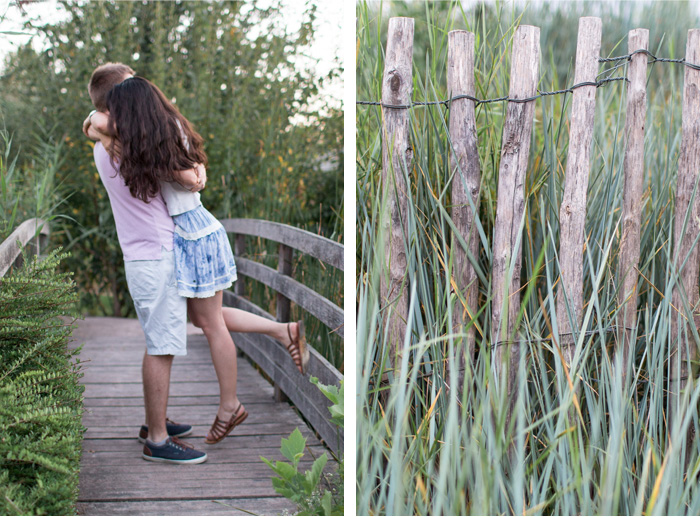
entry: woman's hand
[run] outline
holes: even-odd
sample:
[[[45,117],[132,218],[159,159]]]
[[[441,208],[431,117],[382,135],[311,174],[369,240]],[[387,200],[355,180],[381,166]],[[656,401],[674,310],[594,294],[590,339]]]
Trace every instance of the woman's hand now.
[[[199,192],[205,187],[207,179],[205,167],[201,164],[197,163],[194,168],[186,170],[173,172],[173,176],[175,180],[186,189],[192,192]]]

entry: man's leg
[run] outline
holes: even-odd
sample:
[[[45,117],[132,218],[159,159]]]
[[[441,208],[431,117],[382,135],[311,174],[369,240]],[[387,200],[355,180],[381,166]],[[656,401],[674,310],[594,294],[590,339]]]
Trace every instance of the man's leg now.
[[[152,355],[144,354],[142,370],[146,423],[148,427],[148,438],[153,442],[159,442],[166,439],[168,435],[166,428],[166,415],[169,392],[170,374],[174,355]]]

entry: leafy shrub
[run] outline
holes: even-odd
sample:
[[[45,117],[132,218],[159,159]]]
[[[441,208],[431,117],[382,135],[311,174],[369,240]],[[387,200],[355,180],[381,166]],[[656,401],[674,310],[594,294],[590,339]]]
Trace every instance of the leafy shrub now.
[[[58,515],[75,514],[75,504],[78,494],[78,477],[83,429],[81,422],[83,387],[78,384],[80,366],[70,360],[79,351],[69,352],[67,346],[73,327],[60,316],[74,316],[76,297],[74,285],[69,273],[57,273],[56,269],[65,255],[54,251],[42,260],[25,258],[25,266],[0,279],[0,515]]]
[[[280,451],[289,462],[277,461],[273,464],[270,460],[260,457],[279,477],[273,477],[272,481],[275,491],[298,505],[298,515],[344,515],[343,484],[343,475],[344,465],[342,459],[338,461],[338,467],[336,473],[322,474],[328,460],[326,453],[315,459],[311,469],[303,473],[298,470],[299,462],[303,458],[306,441],[297,427],[286,440],[283,437]],[[341,380],[340,387],[323,385],[313,376],[311,380],[333,404],[329,409],[332,416],[331,421],[340,427],[344,426],[344,384]],[[325,486],[320,483],[325,476]]]

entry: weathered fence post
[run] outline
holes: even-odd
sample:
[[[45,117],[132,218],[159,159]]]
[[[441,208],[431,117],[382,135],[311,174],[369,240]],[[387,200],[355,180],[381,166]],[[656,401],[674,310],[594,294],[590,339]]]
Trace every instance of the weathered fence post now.
[[[292,266],[293,248],[279,243],[278,252],[278,273],[291,277],[293,269]],[[276,295],[276,318],[278,322],[289,322],[291,317],[291,304],[289,298],[278,292]],[[275,384],[274,389],[275,401],[282,402],[289,400],[281,390],[278,384]]]
[[[246,236],[242,234],[236,234],[234,244],[235,257],[243,257],[245,253],[246,243]],[[245,285],[242,279],[238,278],[234,285],[234,291],[237,295],[241,296],[245,296]]]
[[[690,371],[687,361],[696,359],[696,346],[692,338],[684,339],[687,334],[687,323],[695,324],[695,313],[699,297],[698,282],[700,251],[695,243],[700,231],[700,193],[696,192],[691,204],[700,169],[700,95],[700,71],[686,66],[685,70],[682,115],[682,132],[676,192],[674,231],[674,265],[679,274],[672,296],[674,318],[671,322],[671,346],[669,359],[671,363],[671,392],[675,395],[670,406],[672,415],[680,403],[680,395],[687,382]],[[693,29],[688,31],[685,60],[689,63],[700,63],[700,29]],[[692,311],[689,315],[684,313],[684,296]]]
[[[494,359],[495,367],[501,372],[507,372],[507,385],[509,405],[508,416],[516,397],[518,368],[520,353],[518,342],[511,346],[508,342],[514,334],[514,327],[520,305],[520,277],[522,256],[520,242],[520,229],[525,207],[524,187],[536,101],[521,102],[509,102],[503,132],[498,184],[497,208],[494,231],[492,274],[492,325],[491,342],[495,350]],[[518,26],[513,39],[513,44],[509,95],[509,99],[522,99],[535,96],[538,80],[540,52],[539,38],[540,32],[538,26]]]
[[[450,101],[449,134],[453,152],[450,153],[450,170],[453,175],[452,184],[452,203],[451,216],[457,232],[462,235],[468,246],[469,253],[474,257],[479,257],[479,238],[474,220],[478,217],[481,179],[476,127],[475,104],[473,100],[463,98]],[[450,97],[465,95],[475,96],[474,61],[475,34],[466,31],[451,31],[448,35],[447,87]],[[460,291],[453,313],[453,333],[459,333],[475,314],[478,298],[478,282],[475,270],[468,258],[467,252],[453,234],[451,245],[453,260],[455,289]],[[467,331],[467,338],[456,354],[456,366],[459,370],[458,379],[458,387],[462,386],[467,357],[473,360],[474,352],[475,328],[472,324]],[[462,298],[467,303],[463,306]]]
[[[407,106],[411,104],[412,86],[412,64],[414,19],[398,17],[389,19],[388,33],[382,89],[383,116],[382,147],[382,182],[383,198],[386,204],[385,213],[381,221],[381,230],[386,239],[384,264],[389,278],[382,274],[380,292],[384,314],[389,316],[389,358],[392,368],[399,363],[406,330],[406,322],[408,315],[407,256],[408,237],[406,233],[406,221],[408,206],[409,186],[405,179],[410,173],[413,152],[409,140],[409,109],[388,106]]]
[[[585,241],[585,227],[586,205],[592,137],[594,125],[596,85],[578,87],[573,93],[570,121],[569,144],[563,198],[559,213],[560,225],[560,235],[559,256],[561,280],[556,303],[556,316],[562,350],[566,363],[570,366],[573,358],[575,341],[573,331],[579,327],[583,317],[583,257]],[[602,19],[595,17],[584,17],[579,20],[574,83],[595,82],[597,77],[602,31]]]
[[[646,115],[646,89],[647,57],[646,53],[637,53],[631,57],[627,73],[628,84],[627,93],[627,107],[625,128],[626,146],[624,161],[624,179],[622,228],[618,266],[619,278],[618,304],[622,309],[621,321],[623,326],[618,333],[618,348],[622,353],[622,374],[624,379],[627,374],[628,359],[633,350],[634,345],[629,327],[636,326],[637,316],[637,282],[638,276],[636,270],[640,256],[640,234],[642,203],[641,204],[644,178],[644,142]],[[649,33],[648,29],[635,29],[628,33],[628,53],[648,49]]]

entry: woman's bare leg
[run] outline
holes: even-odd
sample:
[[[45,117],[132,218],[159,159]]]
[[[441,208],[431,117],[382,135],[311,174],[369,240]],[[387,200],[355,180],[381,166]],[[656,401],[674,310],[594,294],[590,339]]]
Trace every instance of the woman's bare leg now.
[[[243,310],[228,307],[224,307],[222,311],[227,329],[231,332],[254,333],[259,333],[267,335],[279,341],[286,346],[291,343],[288,331],[288,324],[274,321]],[[293,322],[290,328],[292,334],[292,338],[297,338],[299,330],[297,322]]]
[[[237,387],[237,364],[236,349],[223,317],[222,308],[222,292],[218,291],[212,298],[188,298],[188,311],[193,324],[202,329],[209,343],[212,359],[219,383],[220,389],[220,402],[218,410],[218,417],[223,420],[229,420],[239,405],[236,391]]]

